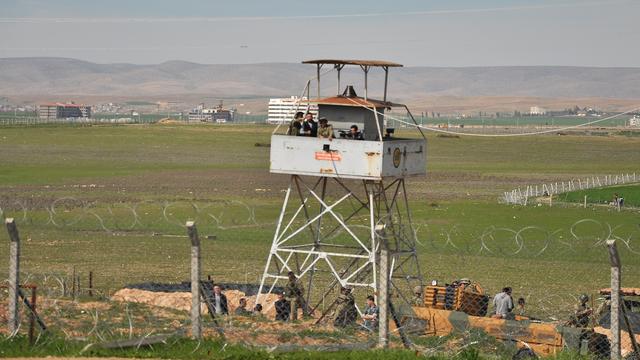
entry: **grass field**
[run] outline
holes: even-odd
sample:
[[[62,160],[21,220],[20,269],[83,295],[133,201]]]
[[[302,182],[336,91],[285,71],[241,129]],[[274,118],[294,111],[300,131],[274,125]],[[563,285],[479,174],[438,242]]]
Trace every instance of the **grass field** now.
[[[612,202],[615,194],[618,194],[618,196],[624,198],[624,206],[640,207],[640,184],[633,184],[631,185],[627,185],[611,186],[586,190],[574,191],[560,195],[560,199],[563,201],[578,203],[582,203],[584,201],[584,197],[587,196],[587,202],[597,204],[608,204]]]
[[[37,280],[41,274],[70,274],[75,266],[85,282],[89,270],[94,272],[94,282],[101,292],[108,293],[130,283],[149,281],[185,281],[189,275],[188,260],[189,248],[183,225],[187,219],[196,219],[201,235],[215,235],[215,239],[203,239],[204,272],[223,282],[258,282],[265,263],[288,178],[268,173],[269,149],[254,144],[268,143],[272,126],[223,126],[133,125],[129,126],[103,126],[0,129],[0,208],[4,217],[16,217],[23,240],[23,272]],[[579,292],[593,293],[608,285],[608,256],[602,242],[611,237],[620,239],[625,286],[640,286],[640,214],[635,210],[616,211],[605,207],[508,206],[497,203],[501,193],[516,187],[544,181],[561,181],[581,176],[638,171],[640,139],[628,137],[547,136],[506,138],[444,138],[428,136],[428,176],[409,180],[408,189],[419,242],[419,257],[426,280],[437,279],[443,283],[466,276],[480,282],[491,294],[507,284],[514,287],[514,297],[525,297],[533,314],[544,319],[566,316]],[[7,277],[6,232],[0,233],[0,278]],[[631,204],[638,192],[619,190]]]

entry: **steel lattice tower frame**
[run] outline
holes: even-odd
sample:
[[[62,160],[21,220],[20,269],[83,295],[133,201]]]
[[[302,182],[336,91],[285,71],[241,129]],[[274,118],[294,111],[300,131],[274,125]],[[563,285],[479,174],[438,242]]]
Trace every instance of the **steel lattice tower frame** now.
[[[258,296],[262,295],[265,288],[269,294],[280,281],[287,282],[287,271],[293,271],[305,283],[306,298],[311,310],[316,310],[327,296],[338,286],[350,286],[355,290],[365,288],[372,294],[377,294],[378,256],[381,246],[387,247],[390,255],[390,289],[401,303],[411,304],[411,292],[414,286],[423,284],[416,248],[416,234],[413,228],[404,177],[387,180],[364,180],[347,182],[339,177],[316,177],[307,182],[300,175],[292,175],[278,219],[271,247],[261,281]],[[315,281],[323,266],[330,275],[330,281],[320,282]],[[341,236],[335,236],[336,232],[342,232]]]

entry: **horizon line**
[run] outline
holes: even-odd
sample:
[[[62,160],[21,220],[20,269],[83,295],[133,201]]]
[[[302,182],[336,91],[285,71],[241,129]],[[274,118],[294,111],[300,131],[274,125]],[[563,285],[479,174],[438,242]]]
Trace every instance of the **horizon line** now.
[[[8,56],[6,57],[0,57],[0,61],[11,60],[30,60],[39,59],[43,60],[47,59],[54,60],[69,60],[89,63],[99,65],[119,65],[148,66],[161,65],[174,62],[178,62],[206,66],[237,66],[282,64],[289,65],[306,65],[301,62],[286,62],[282,61],[266,62],[236,63],[207,63],[176,59],[172,59],[157,63],[110,62],[97,62],[80,58],[51,56]],[[515,65],[512,64],[508,65],[471,65],[457,66],[435,65],[404,65],[405,68],[497,68],[533,67],[578,68],[591,68],[614,69],[640,69],[640,66],[619,66],[611,65],[607,66],[599,65],[561,65],[539,64]]]

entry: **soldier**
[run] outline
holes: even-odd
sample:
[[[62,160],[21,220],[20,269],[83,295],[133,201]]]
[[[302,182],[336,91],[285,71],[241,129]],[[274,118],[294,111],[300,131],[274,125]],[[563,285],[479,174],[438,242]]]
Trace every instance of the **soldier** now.
[[[592,308],[588,306],[589,296],[585,294],[581,294],[579,298],[579,303],[576,305],[573,316],[572,314],[567,324],[568,326],[583,327],[587,327],[589,324],[589,319],[593,312]]]
[[[251,312],[250,311],[246,309],[247,303],[246,299],[244,298],[240,298],[238,307],[236,309],[234,313],[238,316],[247,316],[251,315]]]
[[[328,119],[322,116],[319,120],[319,124],[320,126],[317,133],[317,137],[322,138],[328,139],[330,140],[334,138],[333,129],[332,125],[328,125]]]
[[[291,270],[288,274],[289,281],[285,287],[285,295],[289,300],[291,304],[291,320],[297,320],[298,310],[299,308],[303,310],[303,316],[308,316],[306,309],[304,298],[304,290],[303,285],[299,282],[294,273]]]
[[[302,112],[297,112],[294,117],[294,119],[290,122],[289,127],[287,133],[287,135],[294,136],[300,136],[301,134],[302,129],[303,125],[302,120],[303,122],[304,113]]]
[[[337,306],[334,319],[334,326],[339,327],[345,327],[350,326],[354,324],[357,318],[357,310],[355,307],[355,299],[351,293],[351,289],[347,287],[341,287],[341,293],[336,301]]]
[[[414,297],[412,300],[412,305],[415,306],[423,306],[424,304],[422,293],[422,287],[420,286],[415,286],[414,289]]]

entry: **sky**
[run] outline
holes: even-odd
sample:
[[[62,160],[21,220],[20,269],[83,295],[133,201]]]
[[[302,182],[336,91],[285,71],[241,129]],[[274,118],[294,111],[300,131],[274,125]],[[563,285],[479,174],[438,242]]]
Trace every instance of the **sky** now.
[[[100,63],[122,63],[153,64],[173,60],[181,60],[210,64],[285,62],[291,63],[313,58],[383,59],[402,63],[409,66],[456,66],[553,65],[619,67],[640,67],[640,1],[636,0],[473,0],[445,1],[423,0],[370,1],[356,0],[221,0],[176,0],[0,0],[0,57],[69,57]]]

